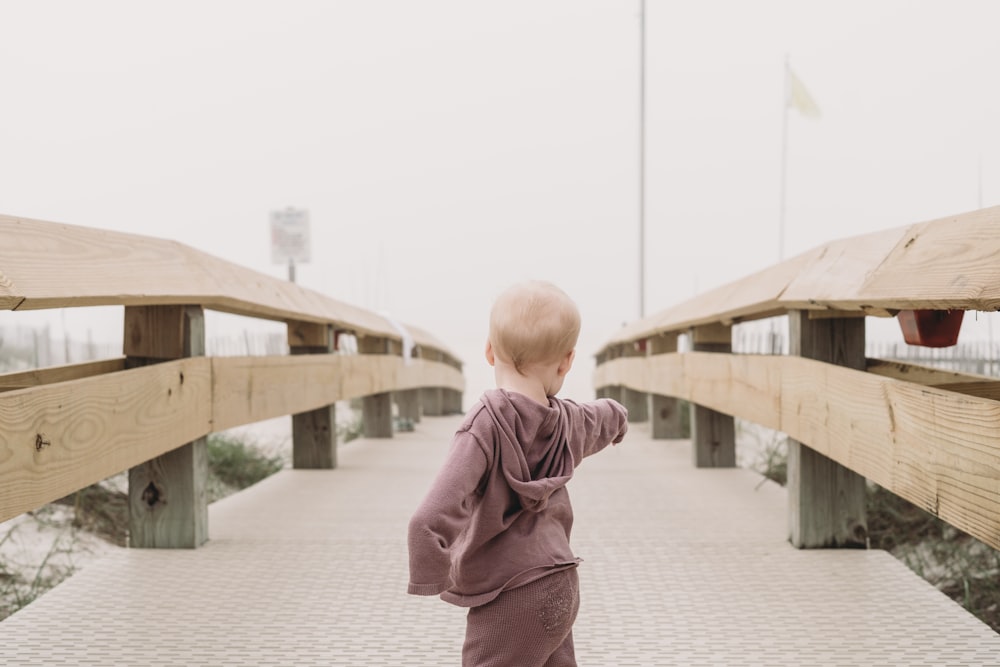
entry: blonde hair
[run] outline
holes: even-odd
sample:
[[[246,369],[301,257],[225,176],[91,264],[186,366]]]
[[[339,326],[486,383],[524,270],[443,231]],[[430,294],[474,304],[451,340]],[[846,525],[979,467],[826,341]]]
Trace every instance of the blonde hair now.
[[[528,281],[508,287],[495,301],[490,316],[489,339],[495,355],[503,361],[512,364],[520,374],[526,366],[534,364],[556,362],[575,348],[579,334],[581,322],[578,308],[565,292],[549,282],[541,281]]]

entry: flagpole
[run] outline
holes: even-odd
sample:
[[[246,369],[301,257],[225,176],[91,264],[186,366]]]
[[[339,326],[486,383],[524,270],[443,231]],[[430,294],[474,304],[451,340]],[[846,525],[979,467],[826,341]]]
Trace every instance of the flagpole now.
[[[640,319],[644,317],[645,309],[645,168],[645,96],[646,77],[645,66],[646,57],[645,0],[640,0],[639,28],[640,32],[639,49],[639,184],[638,221],[639,225],[638,242],[639,259],[638,264],[639,277],[638,312]]]
[[[787,174],[788,134],[789,100],[790,91],[789,72],[790,68],[788,55],[786,54],[783,80],[784,84],[784,92],[782,126],[781,168],[780,185],[779,222],[778,256],[779,262],[784,259],[785,247],[786,188]]]

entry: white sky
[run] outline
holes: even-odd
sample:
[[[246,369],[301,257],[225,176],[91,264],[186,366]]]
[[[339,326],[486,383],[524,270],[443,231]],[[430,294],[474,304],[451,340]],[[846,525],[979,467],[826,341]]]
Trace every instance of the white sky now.
[[[269,212],[289,206],[310,210],[314,261],[298,267],[298,283],[432,331],[466,361],[469,404],[492,380],[481,353],[490,301],[505,286],[524,277],[553,280],[579,302],[584,319],[578,363],[563,394],[590,397],[591,356],[614,328],[638,315],[638,0],[449,0],[74,2],[0,0],[0,213],[171,238],[278,277],[288,270],[270,263]],[[998,83],[1000,3],[989,0],[885,0],[843,1],[647,0],[647,314],[777,261],[784,62],[786,55],[824,113],[819,120],[789,117],[786,256],[829,240],[1000,204],[1000,87]],[[72,313],[69,323],[108,335],[101,326]]]

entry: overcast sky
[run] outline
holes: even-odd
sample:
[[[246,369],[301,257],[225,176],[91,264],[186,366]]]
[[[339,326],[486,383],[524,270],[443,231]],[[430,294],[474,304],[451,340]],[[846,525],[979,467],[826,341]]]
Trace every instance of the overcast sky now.
[[[269,212],[289,206],[308,209],[312,222],[312,262],[298,267],[298,283],[432,331],[465,360],[473,400],[492,381],[481,355],[491,299],[508,283],[525,278],[554,280],[578,301],[584,318],[578,364],[566,394],[589,394],[591,356],[616,327],[638,315],[639,0],[0,1],[0,213],[171,238],[269,274],[285,277],[287,268],[270,263]],[[777,261],[784,67],[786,55],[823,114],[818,120],[791,113],[788,126],[787,257],[830,240],[1000,204],[1000,4],[989,0],[647,0],[647,313],[651,313]],[[71,328],[101,326],[68,316]]]

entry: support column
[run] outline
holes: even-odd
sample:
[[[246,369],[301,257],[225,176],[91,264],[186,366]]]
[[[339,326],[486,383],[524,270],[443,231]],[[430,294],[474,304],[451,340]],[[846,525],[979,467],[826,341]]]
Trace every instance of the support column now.
[[[363,433],[365,438],[391,438],[393,434],[392,395],[390,391],[362,397],[362,404]],[[389,339],[367,336],[359,340],[359,353],[364,354],[387,354],[391,348]]]
[[[421,413],[420,389],[410,389],[393,393],[398,412],[398,415],[401,420],[408,420],[411,424],[420,423]]]
[[[629,413],[629,422],[634,423],[641,423],[649,420],[649,394],[623,385],[621,392],[622,402]],[[621,356],[625,358],[646,357],[647,342],[644,340],[623,344]]]
[[[317,409],[292,415],[292,434],[293,448],[292,463],[294,469],[332,469],[337,467],[336,414],[335,403]],[[330,354],[336,352],[334,331],[330,325],[317,323],[297,322],[288,322],[287,332],[290,354],[294,355],[307,354]]]
[[[735,444],[735,429],[733,417],[699,405],[691,404],[691,434],[695,466],[699,468],[708,467],[736,467]],[[731,327],[723,324],[714,324],[692,329],[691,334],[694,352],[730,353],[732,349],[731,342]]]
[[[438,387],[425,387],[420,389],[422,406],[424,415],[433,416],[440,416],[444,414],[442,389]]]
[[[654,393],[650,395],[651,411],[651,430],[653,439],[679,439],[687,436],[683,433],[682,406],[682,401],[676,397],[659,395]],[[649,355],[676,353],[678,349],[678,333],[664,333],[649,339],[648,351]]]
[[[602,351],[595,356],[595,367],[599,367],[606,362],[608,356],[606,351]],[[595,399],[609,398],[607,391],[607,386],[602,386],[600,387],[595,387]]]
[[[789,541],[798,548],[848,547],[863,548],[867,547],[866,494],[865,478],[794,439],[788,438],[788,505]],[[865,317],[813,319],[804,311],[792,311],[789,315],[790,354],[827,362],[859,370],[865,370]]]
[[[129,470],[129,546],[139,548],[194,548],[204,544],[208,537],[208,521],[206,487],[208,473],[207,452],[207,439],[203,437],[164,454]],[[205,355],[204,315],[201,306],[138,306],[125,308],[124,325],[124,352],[128,369],[186,357]]]

